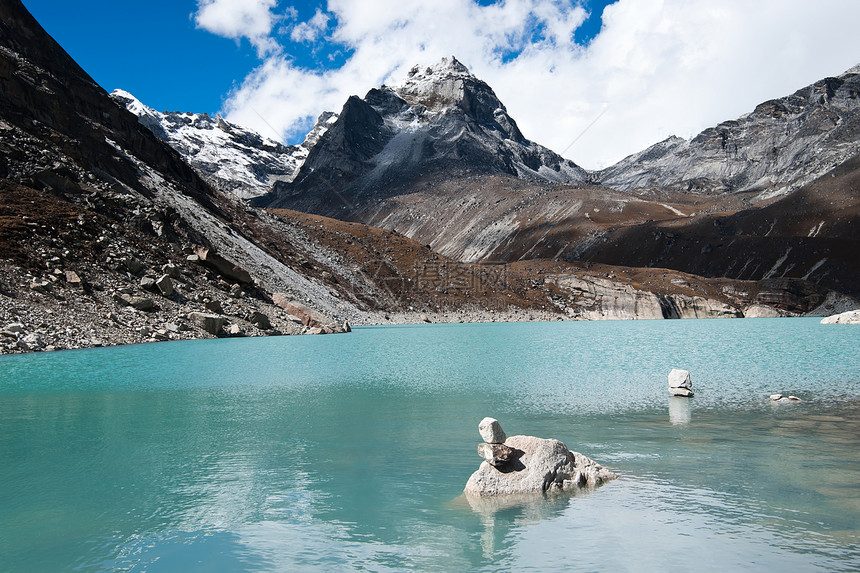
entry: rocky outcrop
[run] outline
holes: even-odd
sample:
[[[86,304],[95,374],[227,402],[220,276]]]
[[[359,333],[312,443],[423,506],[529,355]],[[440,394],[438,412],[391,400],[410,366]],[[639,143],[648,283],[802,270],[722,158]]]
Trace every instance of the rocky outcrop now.
[[[860,324],[860,310],[853,310],[823,318],[820,322],[822,324]]]
[[[741,312],[732,306],[720,301],[699,296],[678,294],[656,294],[652,292],[639,290],[630,285],[604,278],[589,276],[578,277],[561,275],[551,279],[557,286],[571,294],[564,304],[564,313],[573,318],[591,320],[665,319],[688,318],[727,318],[743,316]]]
[[[693,396],[691,379],[689,371],[680,369],[672,369],[668,376],[668,388],[669,392],[672,396],[687,397],[691,397]]]
[[[776,318],[782,316],[778,310],[774,307],[762,304],[753,304],[743,309],[743,316],[746,318]]]
[[[609,480],[616,479],[617,475],[579,453],[570,451],[563,443],[557,440],[518,435],[507,438],[503,444],[479,444],[478,453],[485,460],[469,479],[464,491],[467,495],[482,496],[512,495],[535,493],[547,493],[598,486]],[[497,439],[501,430],[500,426],[493,431],[491,438]],[[490,419],[497,425],[498,421]],[[490,424],[482,427],[489,428]]]

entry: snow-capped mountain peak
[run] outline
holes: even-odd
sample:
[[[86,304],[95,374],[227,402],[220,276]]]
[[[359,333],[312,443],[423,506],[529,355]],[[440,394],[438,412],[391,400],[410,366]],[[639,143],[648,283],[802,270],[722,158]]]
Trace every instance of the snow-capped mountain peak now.
[[[115,89],[110,96],[137,116],[140,123],[148,128],[160,139],[178,151],[193,168],[214,187],[234,194],[241,198],[252,198],[268,193],[276,181],[291,182],[307,155],[310,145],[288,146],[225,120],[219,116],[213,117],[205,113],[177,112],[159,112],[147,106],[127,91]],[[324,134],[324,125],[317,130]]]

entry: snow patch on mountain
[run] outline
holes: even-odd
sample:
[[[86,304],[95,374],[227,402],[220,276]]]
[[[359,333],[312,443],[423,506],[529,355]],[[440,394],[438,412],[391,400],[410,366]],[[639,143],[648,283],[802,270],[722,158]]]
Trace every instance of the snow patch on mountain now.
[[[220,117],[212,117],[205,113],[175,112],[159,112],[151,109],[125,90],[115,90],[110,96],[137,116],[140,123],[150,129],[157,137],[171,146],[209,183],[220,190],[229,192],[244,199],[260,196],[270,191],[276,181],[292,181],[308,154],[309,149],[315,141],[307,141],[299,146],[284,145],[250,130],[229,122]],[[316,139],[327,130],[328,123],[315,127]],[[327,116],[326,121],[332,120]]]

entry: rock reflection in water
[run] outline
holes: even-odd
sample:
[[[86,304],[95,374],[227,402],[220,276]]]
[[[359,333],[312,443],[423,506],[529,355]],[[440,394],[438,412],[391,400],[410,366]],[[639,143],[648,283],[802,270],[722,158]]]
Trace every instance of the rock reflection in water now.
[[[515,494],[499,496],[478,496],[465,494],[454,500],[454,504],[468,507],[480,517],[483,530],[481,537],[481,545],[484,558],[498,558],[500,553],[511,543],[509,534],[520,527],[561,516],[570,504],[572,497],[589,493],[589,488],[573,492],[561,492],[549,495],[539,493],[527,494]]]
[[[669,399],[669,420],[672,425],[686,425],[691,422],[692,406],[691,398],[671,396]]]

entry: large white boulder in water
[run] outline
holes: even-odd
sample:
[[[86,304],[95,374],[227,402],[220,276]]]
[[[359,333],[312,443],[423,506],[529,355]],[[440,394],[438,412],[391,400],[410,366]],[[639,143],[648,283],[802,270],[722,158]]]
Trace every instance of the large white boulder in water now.
[[[674,396],[692,397],[693,393],[691,389],[692,385],[689,371],[678,369],[672,369],[668,376],[668,389],[670,394]]]
[[[841,313],[823,318],[820,322],[822,324],[860,324],[860,309]]]
[[[495,467],[486,461],[482,462],[478,470],[469,478],[464,491],[467,495],[487,496],[548,492],[598,486],[607,481],[618,478],[615,474],[580,453],[570,451],[561,441],[553,439],[544,439],[531,436],[518,435],[509,437],[504,445],[516,450],[510,461],[499,467]]]

